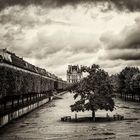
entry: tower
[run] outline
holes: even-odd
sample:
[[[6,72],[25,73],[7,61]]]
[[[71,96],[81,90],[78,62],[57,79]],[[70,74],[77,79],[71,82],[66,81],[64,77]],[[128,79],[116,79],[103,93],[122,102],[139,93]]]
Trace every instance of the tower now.
[[[67,76],[67,82],[70,83],[75,83],[80,81],[83,76],[81,70],[78,65],[68,65]]]

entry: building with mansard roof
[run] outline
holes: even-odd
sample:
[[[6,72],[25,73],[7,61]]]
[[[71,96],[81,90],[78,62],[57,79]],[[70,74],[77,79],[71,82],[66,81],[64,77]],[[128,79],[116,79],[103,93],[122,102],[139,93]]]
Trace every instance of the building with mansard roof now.
[[[81,67],[80,67],[77,65],[68,65],[67,76],[67,82],[70,83],[76,83],[80,81],[83,76],[81,71]]]

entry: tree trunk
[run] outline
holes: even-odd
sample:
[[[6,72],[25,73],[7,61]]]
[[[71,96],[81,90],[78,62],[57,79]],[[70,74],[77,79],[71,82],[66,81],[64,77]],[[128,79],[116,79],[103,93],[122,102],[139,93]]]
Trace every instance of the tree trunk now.
[[[92,120],[95,121],[95,110],[92,110]]]
[[[75,120],[77,120],[77,113],[75,113]]]

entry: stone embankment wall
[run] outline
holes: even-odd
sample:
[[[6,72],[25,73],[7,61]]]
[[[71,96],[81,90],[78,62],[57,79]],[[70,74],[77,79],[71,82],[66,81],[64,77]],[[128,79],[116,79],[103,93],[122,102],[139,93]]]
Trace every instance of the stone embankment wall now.
[[[22,108],[12,112],[4,115],[2,116],[0,116],[0,127],[2,127],[10,122],[14,119],[16,119],[30,112],[40,106],[48,102],[49,101],[48,97],[47,99],[44,99],[28,106]]]

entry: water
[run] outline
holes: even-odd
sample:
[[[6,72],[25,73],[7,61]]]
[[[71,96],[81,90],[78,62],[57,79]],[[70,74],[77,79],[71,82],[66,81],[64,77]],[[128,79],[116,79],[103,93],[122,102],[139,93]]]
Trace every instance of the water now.
[[[140,105],[139,103],[127,102],[122,101],[118,99],[116,101],[116,105],[117,105],[116,109],[112,112],[107,112],[110,116],[116,113],[116,112],[120,114],[124,115],[125,118],[139,118],[136,120],[127,120],[110,122],[98,123],[94,123],[86,122],[82,123],[62,122],[61,123],[60,118],[67,115],[71,115],[73,118],[75,114],[71,112],[69,106],[74,102],[72,96],[73,95],[69,93],[62,95],[63,99],[55,100],[54,100],[29,114],[25,116],[20,119],[14,121],[3,128],[0,132],[0,140],[57,140],[95,140],[113,139],[124,140],[140,140]],[[78,113],[78,117],[85,116],[91,116],[91,113],[92,112],[88,111],[83,113]],[[106,112],[104,111],[98,111],[97,113],[96,111],[96,116],[106,116]]]

